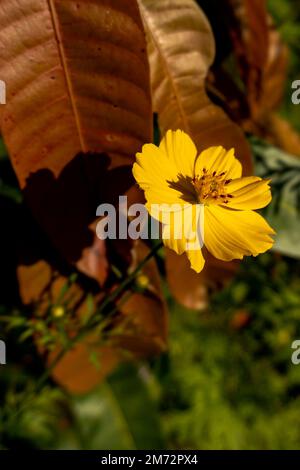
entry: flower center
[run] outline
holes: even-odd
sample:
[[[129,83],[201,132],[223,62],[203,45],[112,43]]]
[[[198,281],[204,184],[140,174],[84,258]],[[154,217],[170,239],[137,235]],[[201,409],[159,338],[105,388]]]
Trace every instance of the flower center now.
[[[227,204],[233,196],[227,192],[227,185],[233,180],[229,179],[226,179],[226,171],[219,174],[217,174],[215,170],[212,174],[208,173],[207,169],[203,167],[202,175],[196,175],[193,179],[193,184],[198,196],[199,203],[206,204],[212,203],[217,204]]]

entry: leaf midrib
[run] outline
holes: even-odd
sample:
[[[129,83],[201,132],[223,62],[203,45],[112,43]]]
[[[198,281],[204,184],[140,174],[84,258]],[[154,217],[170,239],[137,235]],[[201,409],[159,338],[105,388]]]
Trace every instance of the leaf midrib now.
[[[64,75],[72,109],[74,117],[75,123],[77,129],[80,145],[82,152],[87,152],[85,141],[83,135],[82,128],[75,100],[75,94],[73,88],[72,81],[68,70],[66,57],[63,45],[63,40],[60,29],[58,16],[56,10],[56,8],[54,4],[54,0],[47,0],[52,21],[54,33],[55,33],[57,45]]]
[[[142,15],[147,26],[149,33],[151,36],[154,45],[158,51],[161,58],[162,63],[166,71],[166,73],[170,81],[178,107],[184,126],[186,132],[191,133],[190,126],[183,107],[181,103],[180,94],[178,89],[173,79],[173,75],[170,69],[168,62],[165,58],[163,51],[160,45],[159,40],[156,36],[154,32],[155,27],[152,28],[150,25],[152,23],[148,19],[148,14],[146,9],[140,0],[139,2],[140,6]]]

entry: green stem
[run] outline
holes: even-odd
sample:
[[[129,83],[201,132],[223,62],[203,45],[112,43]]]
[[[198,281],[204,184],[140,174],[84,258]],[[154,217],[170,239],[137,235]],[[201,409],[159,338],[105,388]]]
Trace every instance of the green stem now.
[[[117,299],[117,298],[135,279],[137,275],[145,265],[157,252],[163,245],[162,243],[158,243],[149,253],[137,266],[133,272],[126,278],[122,281],[120,285],[103,301],[99,308],[97,315],[101,314],[108,305]],[[54,369],[68,351],[81,339],[89,332],[91,327],[94,326],[95,316],[93,316],[90,321],[70,342],[68,348],[64,348],[58,353],[56,357],[38,381],[35,389],[35,393],[38,393],[40,391]],[[26,402],[19,408],[18,412],[15,413],[14,418],[28,406],[31,402],[34,397],[34,392],[28,398]]]
[[[152,258],[163,245],[162,241],[156,245],[148,254],[137,266],[135,270],[126,278],[123,281],[100,305],[98,313],[102,313],[107,306],[115,300],[135,279],[137,275],[148,261]]]

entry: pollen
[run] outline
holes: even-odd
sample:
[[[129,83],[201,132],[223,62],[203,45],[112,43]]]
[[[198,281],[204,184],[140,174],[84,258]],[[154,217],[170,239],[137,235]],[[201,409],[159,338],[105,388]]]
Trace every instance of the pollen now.
[[[230,199],[234,197],[227,192],[227,185],[233,180],[229,179],[226,179],[226,172],[222,172],[218,174],[215,170],[213,173],[209,173],[206,168],[203,168],[201,175],[196,175],[192,181],[195,189],[197,193],[199,202],[203,204],[207,204],[211,203],[218,204],[228,204]]]

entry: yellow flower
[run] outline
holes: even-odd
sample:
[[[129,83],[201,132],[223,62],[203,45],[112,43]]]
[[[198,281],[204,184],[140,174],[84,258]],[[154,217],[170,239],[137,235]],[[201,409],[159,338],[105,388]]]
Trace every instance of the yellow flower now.
[[[65,312],[65,308],[62,306],[54,306],[52,309],[52,315],[56,318],[60,318],[64,316]]]
[[[264,207],[271,201],[271,193],[268,181],[254,176],[242,178],[242,164],[235,158],[234,149],[227,151],[221,146],[208,148],[198,156],[196,147],[190,137],[181,130],[168,132],[158,147],[152,144],[145,144],[141,152],[137,154],[133,170],[134,177],[145,193],[146,207],[151,216],[163,223],[163,238],[164,244],[179,254],[186,253],[194,270],[199,273],[203,268],[205,262],[201,249],[203,243],[211,254],[220,260],[229,261],[233,259],[242,259],[246,254],[255,256],[272,248],[274,231],[260,215],[253,211]],[[191,241],[195,242],[195,235],[199,244],[191,245]],[[201,234],[199,238],[199,226]]]
[[[136,282],[139,287],[143,289],[146,289],[149,285],[149,278],[144,274],[139,274],[136,279]]]

